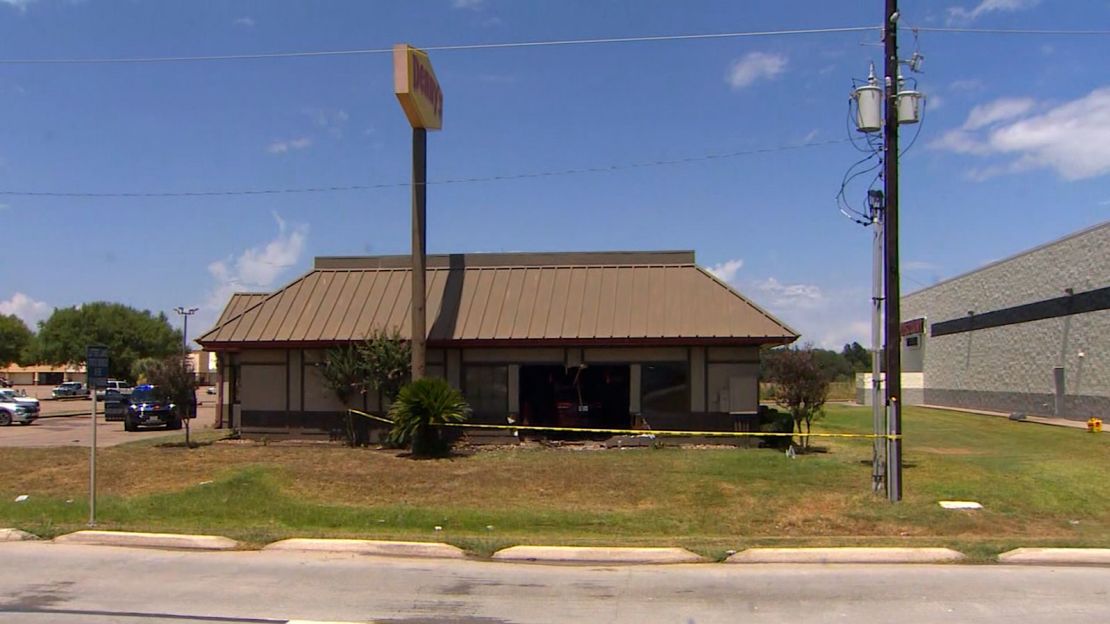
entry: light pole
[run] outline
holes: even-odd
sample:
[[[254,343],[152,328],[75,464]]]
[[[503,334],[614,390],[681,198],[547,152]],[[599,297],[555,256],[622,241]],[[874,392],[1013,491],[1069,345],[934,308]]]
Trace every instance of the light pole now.
[[[178,306],[173,310],[183,318],[182,362],[183,365],[188,372],[188,364],[187,360],[188,354],[188,339],[187,334],[188,322],[188,318],[197,312],[199,308],[195,307],[189,308]],[[186,444],[186,449],[191,448],[190,435],[191,405],[187,405],[183,407],[185,411],[183,418],[185,426]],[[195,396],[190,398],[195,401]]]
[[[179,306],[174,309],[174,311],[183,318],[183,329],[182,352],[183,357],[188,355],[188,340],[187,336],[188,318],[199,310],[197,307],[187,308]]]

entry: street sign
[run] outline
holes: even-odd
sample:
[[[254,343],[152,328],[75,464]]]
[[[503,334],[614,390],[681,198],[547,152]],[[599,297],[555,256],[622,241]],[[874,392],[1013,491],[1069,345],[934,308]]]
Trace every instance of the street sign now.
[[[87,374],[87,384],[90,389],[101,389],[106,387],[109,374],[108,370],[109,366],[109,359],[108,348],[103,346],[87,346],[86,366]]]

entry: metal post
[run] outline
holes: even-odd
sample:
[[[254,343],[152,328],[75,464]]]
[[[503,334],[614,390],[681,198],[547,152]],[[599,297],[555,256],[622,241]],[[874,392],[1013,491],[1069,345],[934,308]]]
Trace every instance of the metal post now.
[[[898,123],[897,100],[899,65],[897,46],[897,0],[886,0],[884,19],[885,87],[884,154],[884,180],[886,204],[886,222],[884,226],[885,268],[885,344],[887,404],[889,411],[887,450],[887,491],[890,501],[895,502],[902,500],[901,416],[900,303],[898,225],[899,194],[898,181]]]
[[[187,331],[188,327],[188,318],[197,312],[199,308],[185,308],[180,306],[174,309],[183,319],[182,363],[187,369],[188,347]],[[191,404],[185,406],[185,412],[182,418],[184,422],[186,442],[186,448],[191,448],[190,435],[190,418]],[[193,397],[194,402],[196,397]]]
[[[425,376],[426,366],[426,298],[425,281],[426,257],[426,128],[413,128],[413,171],[412,194],[412,261],[411,376],[413,381],[421,379]]]
[[[882,325],[883,303],[883,225],[882,208],[873,206],[871,218],[874,229],[873,236],[873,270],[871,346],[872,354],[872,374],[871,395],[873,418],[873,434],[881,437],[885,432],[884,403],[881,377],[882,373]],[[884,483],[886,439],[877,436],[873,441],[872,484],[874,492],[883,491]]]
[[[91,431],[90,454],[90,472],[89,476],[90,480],[89,497],[89,517],[88,526],[93,528],[96,524],[95,518],[96,506],[96,459],[97,431],[96,388],[90,388],[91,404]],[[86,369],[88,373],[90,369],[87,365]]]

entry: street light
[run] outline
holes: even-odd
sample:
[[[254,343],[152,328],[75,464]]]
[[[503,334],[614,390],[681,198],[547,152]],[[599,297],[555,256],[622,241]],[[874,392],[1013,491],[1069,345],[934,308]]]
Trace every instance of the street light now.
[[[189,317],[197,312],[199,308],[195,307],[189,308],[178,306],[173,310],[183,318],[183,333],[182,350],[183,366],[188,367],[186,359],[188,355],[188,343],[187,330]],[[190,422],[191,410],[189,406],[185,406],[186,412],[183,419],[184,420],[186,437],[186,448],[191,448],[190,437]]]
[[[183,331],[182,354],[185,357],[188,353],[188,340],[187,336],[188,318],[199,310],[197,307],[187,308],[179,306],[173,310],[179,315],[183,317]]]

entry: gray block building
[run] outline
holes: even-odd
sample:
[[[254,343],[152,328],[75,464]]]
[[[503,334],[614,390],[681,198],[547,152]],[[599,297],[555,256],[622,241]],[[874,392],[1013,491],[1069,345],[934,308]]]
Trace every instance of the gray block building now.
[[[1092,416],[1110,417],[1110,220],[902,297],[902,358],[905,372],[923,372],[924,403],[930,405],[1059,416],[1083,421]]]

